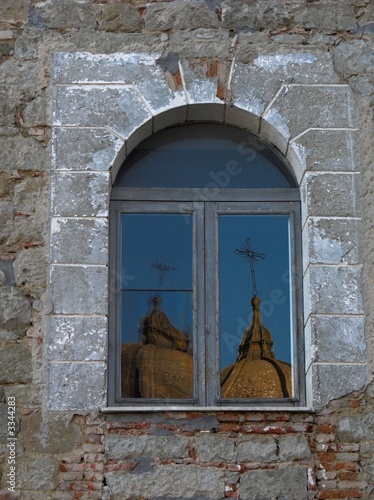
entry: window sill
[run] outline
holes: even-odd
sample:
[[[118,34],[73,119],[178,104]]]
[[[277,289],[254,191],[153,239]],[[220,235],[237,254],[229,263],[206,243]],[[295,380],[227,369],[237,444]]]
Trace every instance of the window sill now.
[[[125,406],[119,406],[117,407],[106,407],[101,409],[101,412],[106,414],[113,413],[153,412],[232,412],[287,412],[298,413],[303,412],[314,413],[313,409],[309,407],[281,406],[276,407],[274,406],[209,406],[205,407],[199,406]]]

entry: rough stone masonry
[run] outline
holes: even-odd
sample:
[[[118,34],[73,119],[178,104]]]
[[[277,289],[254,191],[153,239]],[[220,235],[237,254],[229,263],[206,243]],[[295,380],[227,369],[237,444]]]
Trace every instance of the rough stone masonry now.
[[[374,497],[374,405],[373,401],[374,235],[374,3],[369,0],[177,0],[145,3],[139,0],[1,0],[0,11],[0,499],[216,499],[368,499]],[[304,322],[307,406],[294,411],[277,408],[179,411],[107,412],[107,371],[108,203],[111,185],[124,158],[142,139],[170,125],[208,119],[213,121],[231,124],[260,135],[276,146],[291,163],[301,190],[302,210]],[[10,482],[9,421],[16,434],[14,492]],[[9,420],[9,405],[15,398],[15,420]]]

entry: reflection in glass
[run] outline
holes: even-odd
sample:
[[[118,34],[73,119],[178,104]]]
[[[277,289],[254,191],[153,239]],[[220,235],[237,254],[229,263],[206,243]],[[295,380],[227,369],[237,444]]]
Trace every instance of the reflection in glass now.
[[[116,179],[116,186],[132,187],[171,188],[189,188],[224,189],[229,188],[286,188],[296,186],[294,181],[276,152],[257,137],[243,130],[220,124],[202,124],[182,125],[157,132],[138,145],[126,160]]]
[[[291,309],[289,276],[290,268],[289,217],[285,215],[222,215],[219,219],[220,335],[221,393],[222,398],[277,398],[292,397],[292,371],[290,362],[292,358]],[[257,288],[262,298],[262,312],[269,330],[263,324],[260,309],[261,300],[257,295]],[[247,263],[237,256],[246,252],[251,256]],[[243,240],[247,242],[239,252],[236,248]],[[249,298],[252,294],[252,314],[250,313]],[[257,265],[253,257],[262,262]],[[250,242],[254,242],[256,247],[250,247]]]
[[[192,368],[192,326],[193,322],[192,291],[192,224],[186,223],[186,215],[172,214],[122,214],[122,256],[121,299],[122,303],[121,328],[121,397],[134,398],[188,399],[193,397]]]

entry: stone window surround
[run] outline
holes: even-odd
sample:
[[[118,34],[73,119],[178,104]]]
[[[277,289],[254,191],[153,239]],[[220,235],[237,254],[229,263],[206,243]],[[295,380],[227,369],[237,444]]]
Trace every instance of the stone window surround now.
[[[226,92],[232,98],[227,104],[216,97],[216,80],[191,71],[187,60],[178,61],[180,85],[176,90],[170,83],[170,73],[158,64],[160,54],[128,54],[94,55],[87,53],[55,53],[54,65],[52,127],[50,297],[53,311],[48,318],[48,407],[52,410],[94,410],[106,407],[107,320],[108,262],[108,210],[110,187],[124,159],[139,142],[158,130],[176,124],[207,119],[240,127],[259,135],[277,147],[289,161],[301,188],[303,254],[303,278],[307,407],[318,409],[334,399],[362,387],[366,381],[364,315],[361,292],[361,266],[357,252],[360,216],[356,201],[358,173],[354,164],[353,142],[354,128],[353,115],[354,105],[349,87],[339,83],[328,54],[300,52],[293,54],[275,54],[247,65],[232,62]]]

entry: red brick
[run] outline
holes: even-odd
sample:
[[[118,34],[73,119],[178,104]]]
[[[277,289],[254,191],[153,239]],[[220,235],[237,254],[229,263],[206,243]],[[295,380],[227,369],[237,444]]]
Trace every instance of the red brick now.
[[[103,472],[86,471],[84,474],[84,480],[88,481],[101,482],[103,481],[104,476]]]
[[[84,443],[89,444],[101,444],[102,442],[102,436],[97,434],[89,434],[84,437]]]
[[[321,491],[320,494],[320,500],[329,499],[345,499],[362,498],[362,493],[356,490],[330,490],[328,491]]]
[[[336,454],[327,452],[327,453],[322,452],[318,452],[317,455],[318,459],[322,462],[320,463],[330,462],[334,462],[336,459]]]
[[[88,426],[90,427],[86,427],[84,432],[86,435],[89,434],[97,434],[102,435],[104,432],[102,427],[98,426]]]
[[[339,472],[338,475],[339,479],[344,480],[350,481],[354,481],[358,479],[358,472],[346,471],[341,471],[343,472]]]
[[[103,453],[104,451],[104,446],[101,444],[86,444],[83,446],[84,452],[91,453]]]
[[[219,428],[219,432],[240,432],[241,430],[241,429],[240,425],[235,424],[223,423],[225,424],[220,424]]]
[[[252,425],[254,426],[248,425],[244,425],[246,426],[241,427],[240,431],[244,433],[257,434],[282,434],[286,433],[286,429],[284,427],[275,425]]]
[[[62,476],[63,481],[67,482],[78,481],[83,480],[83,471],[73,471],[69,472],[65,472]]]
[[[223,413],[218,413],[217,416],[218,421],[223,422],[238,422],[241,420],[241,416],[239,414],[230,412],[221,412]]]
[[[107,428],[110,429],[149,429],[151,425],[147,422],[128,423],[124,422],[120,422],[114,421],[116,422],[109,422],[111,421],[107,422]]]
[[[317,432],[321,433],[322,434],[327,434],[334,433],[335,431],[335,426],[327,424],[321,424],[316,426],[318,427],[316,428]]]
[[[87,462],[91,463],[96,462],[100,462],[104,461],[104,456],[103,454],[95,453],[85,453],[84,456],[84,461]]]
[[[359,466],[357,463],[345,462],[337,462],[333,463],[325,463],[323,467],[327,470],[340,470],[344,469],[348,471],[359,471]]]

